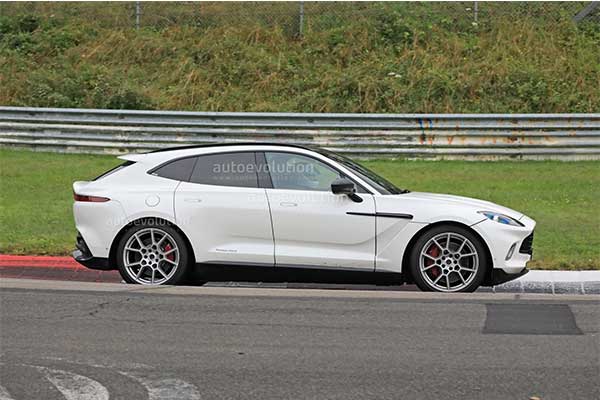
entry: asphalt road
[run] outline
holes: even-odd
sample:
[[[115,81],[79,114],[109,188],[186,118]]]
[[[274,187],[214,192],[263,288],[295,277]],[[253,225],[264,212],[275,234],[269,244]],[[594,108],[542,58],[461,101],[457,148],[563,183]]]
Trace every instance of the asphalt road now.
[[[125,285],[0,279],[0,399],[215,399],[248,398],[273,399],[358,399],[375,398],[408,399],[528,399],[534,396],[544,399],[600,399],[600,298],[591,296],[514,295],[485,293],[466,295],[447,295],[405,292],[211,288],[195,287],[147,289]]]

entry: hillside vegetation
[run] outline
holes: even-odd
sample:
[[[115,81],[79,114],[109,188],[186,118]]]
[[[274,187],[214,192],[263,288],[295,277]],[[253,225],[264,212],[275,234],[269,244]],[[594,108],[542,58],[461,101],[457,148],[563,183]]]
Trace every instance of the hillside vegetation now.
[[[293,38],[284,29],[243,22],[193,26],[172,24],[160,29],[145,27],[137,31],[128,27],[116,28],[94,19],[62,18],[58,15],[37,15],[24,12],[0,15],[0,104],[19,106],[114,108],[217,111],[374,112],[504,113],[541,112],[599,112],[600,105],[600,24],[574,25],[568,16],[550,19],[543,16],[499,16],[474,25],[471,20],[427,11],[427,3],[416,7],[374,5],[370,12],[350,18],[323,17],[317,30],[308,23],[303,39]]]

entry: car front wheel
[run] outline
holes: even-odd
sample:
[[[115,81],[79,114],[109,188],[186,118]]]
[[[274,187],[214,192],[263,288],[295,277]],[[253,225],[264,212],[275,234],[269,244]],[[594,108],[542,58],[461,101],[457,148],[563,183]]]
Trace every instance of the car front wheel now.
[[[477,236],[467,229],[452,225],[440,225],[428,231],[419,238],[412,249],[410,264],[412,276],[419,289],[426,291],[451,292],[473,292],[480,286],[484,279],[488,265],[484,244]]]
[[[152,222],[146,224],[134,225],[122,237],[117,250],[117,262],[120,274],[127,283],[134,283],[148,285],[166,285],[179,283],[184,277],[187,271],[188,261],[188,253],[186,244],[180,233],[169,225]]]

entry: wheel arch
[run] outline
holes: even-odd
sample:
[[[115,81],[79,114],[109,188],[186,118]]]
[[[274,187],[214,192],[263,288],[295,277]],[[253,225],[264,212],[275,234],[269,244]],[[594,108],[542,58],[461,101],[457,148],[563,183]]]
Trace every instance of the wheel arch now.
[[[409,265],[410,259],[410,255],[416,242],[419,238],[430,230],[441,225],[447,225],[456,226],[467,230],[479,239],[483,244],[485,251],[485,255],[490,266],[483,281],[483,285],[487,285],[492,280],[493,260],[490,249],[488,244],[482,236],[468,225],[460,222],[449,220],[442,220],[426,225],[415,234],[413,236],[406,247],[402,256],[402,273],[406,282],[410,283],[414,282]]]
[[[190,259],[190,262],[195,263],[195,256],[192,244],[187,236],[181,228],[180,228],[174,223],[166,219],[159,217],[146,216],[134,220],[123,226],[115,236],[111,244],[108,261],[110,266],[116,266],[117,249],[120,241],[127,230],[133,226],[140,224],[155,222],[169,226],[176,230],[183,238],[187,247]]]

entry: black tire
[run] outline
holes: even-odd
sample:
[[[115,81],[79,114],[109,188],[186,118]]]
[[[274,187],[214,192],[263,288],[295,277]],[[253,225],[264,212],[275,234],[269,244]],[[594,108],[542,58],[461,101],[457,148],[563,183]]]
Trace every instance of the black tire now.
[[[126,244],[138,233],[142,232],[147,235],[149,228],[157,236],[163,232],[167,234],[167,242],[174,241],[177,247],[178,261],[174,271],[167,273],[168,277],[164,282],[154,283],[160,285],[175,285],[184,282],[189,272],[190,256],[188,247],[186,241],[178,231],[170,225],[162,221],[146,220],[131,226],[123,235],[120,240],[117,248],[116,259],[119,272],[126,283],[135,284],[151,284],[133,276],[129,269],[125,265],[124,252]],[[172,264],[166,262],[165,258],[170,257],[162,255],[162,261],[157,258],[156,265],[161,266],[161,272]],[[150,272],[144,271],[145,274],[151,273],[154,268],[150,268]]]
[[[487,272],[491,267],[491,262],[488,258],[485,245],[480,238],[467,228],[450,224],[444,224],[433,227],[422,234],[417,240],[411,250],[409,264],[412,277],[416,285],[423,291],[450,292],[474,292],[483,282]],[[439,248],[440,266],[431,265],[439,261],[431,261],[428,272],[422,271],[420,267],[421,253],[426,245],[430,249],[432,239],[449,232],[451,237],[450,247],[458,245],[453,242],[459,240],[459,235],[468,240],[478,257],[475,269],[474,255],[460,262],[470,262],[471,265],[462,266],[457,259],[455,264],[451,255],[459,253],[449,251],[447,256]],[[446,290],[431,284],[436,280],[431,276],[434,272],[438,273],[437,277],[442,274],[441,280],[449,279],[445,282],[450,286],[450,280],[455,280],[457,284],[457,290]],[[476,271],[469,274],[467,280],[464,275],[469,273],[467,267]],[[444,268],[455,269],[450,271],[444,270]],[[447,261],[449,265],[445,265]]]

